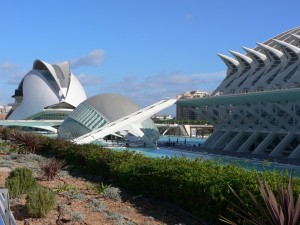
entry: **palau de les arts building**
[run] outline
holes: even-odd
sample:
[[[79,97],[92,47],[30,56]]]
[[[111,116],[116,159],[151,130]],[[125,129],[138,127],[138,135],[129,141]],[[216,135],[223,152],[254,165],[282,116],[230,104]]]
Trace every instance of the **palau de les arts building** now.
[[[254,49],[243,47],[246,54],[230,51],[234,57],[218,54],[228,67],[226,77],[210,96],[192,99],[178,99],[176,103],[179,106],[192,108],[194,112],[214,126],[214,132],[201,147],[205,149],[241,152],[279,157],[300,158],[300,27],[285,32],[270,39],[263,43],[258,43]],[[8,120],[65,120],[57,131],[60,137],[71,139],[100,128],[121,118],[121,123],[130,118],[131,113],[139,109],[138,106],[125,97],[113,94],[107,94],[99,95],[86,99],[85,91],[78,80],[70,71],[68,61],[52,65],[40,60],[36,60],[31,71],[27,73],[14,93],[15,102],[11,111],[7,117]],[[132,139],[134,133],[142,135],[135,135],[137,139],[153,145],[160,135],[152,121],[148,119],[134,124],[127,124],[125,128],[112,133],[127,140]],[[128,127],[133,129],[131,135]],[[144,135],[144,140],[140,137]]]

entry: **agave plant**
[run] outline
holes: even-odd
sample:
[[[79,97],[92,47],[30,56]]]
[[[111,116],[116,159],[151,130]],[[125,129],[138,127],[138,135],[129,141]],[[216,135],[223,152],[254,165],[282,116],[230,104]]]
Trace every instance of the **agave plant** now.
[[[104,190],[111,187],[111,185],[104,184],[103,182],[97,183],[98,184],[88,182],[85,184],[87,189],[90,189],[94,191],[99,194],[102,194]]]
[[[61,160],[54,158],[50,158],[41,163],[40,167],[44,174],[43,173],[43,177],[47,177],[45,178],[49,181],[54,179],[63,168],[65,168],[66,164],[67,163],[63,160]]]
[[[288,186],[286,191],[283,183],[278,191],[278,201],[272,190],[265,180],[263,182],[258,175],[257,180],[259,188],[260,193],[264,203],[264,205],[259,202],[249,190],[247,192],[252,201],[253,205],[257,208],[257,212],[254,212],[238,195],[230,186],[230,188],[233,193],[238,199],[241,205],[230,202],[231,208],[229,209],[239,220],[244,222],[241,224],[270,225],[298,225],[300,221],[299,217],[300,215],[300,194],[295,204],[292,182],[292,178],[290,176]],[[221,215],[220,220],[228,224],[236,225],[238,224],[222,216]]]

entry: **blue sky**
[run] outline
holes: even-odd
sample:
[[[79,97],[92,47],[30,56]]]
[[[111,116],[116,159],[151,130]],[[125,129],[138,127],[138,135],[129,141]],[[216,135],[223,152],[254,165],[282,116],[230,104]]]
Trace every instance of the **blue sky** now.
[[[19,1],[11,1],[1,1],[0,14],[1,33],[0,38],[0,104],[6,104],[14,101],[11,96],[23,76],[30,70],[35,59],[39,59],[51,63],[67,60],[71,63],[71,70],[81,81],[89,97],[101,93],[118,93],[128,97],[142,107],[167,97],[174,96],[183,92],[193,90],[213,91],[224,78],[226,69],[225,65],[215,53],[231,54],[227,50],[243,51],[240,46],[254,48],[257,42],[262,42],[280,33],[300,25],[299,12],[300,2],[295,0],[278,3],[270,0],[233,1],[213,0],[208,1],[192,0],[91,0],[39,1],[35,0]],[[166,112],[174,113],[174,107]]]

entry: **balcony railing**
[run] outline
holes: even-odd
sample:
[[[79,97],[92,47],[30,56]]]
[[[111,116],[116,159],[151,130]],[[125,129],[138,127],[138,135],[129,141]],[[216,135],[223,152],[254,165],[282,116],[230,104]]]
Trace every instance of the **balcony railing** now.
[[[0,210],[1,216],[0,221],[0,225],[17,225],[17,224],[13,215],[11,211],[10,212],[9,195],[8,189],[4,188],[0,188]]]

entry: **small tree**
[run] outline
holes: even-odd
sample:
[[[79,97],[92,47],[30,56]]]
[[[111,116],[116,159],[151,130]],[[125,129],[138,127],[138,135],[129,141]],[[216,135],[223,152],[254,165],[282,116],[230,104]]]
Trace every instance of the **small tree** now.
[[[55,204],[56,204],[55,193],[50,190],[46,188],[41,186],[37,186],[37,187],[31,190],[28,194],[26,198],[26,200],[25,209],[28,214],[29,215],[33,217],[43,217],[50,212],[50,210],[54,208]]]
[[[36,181],[32,174],[32,171],[29,169],[25,167],[21,167],[23,168],[18,168],[12,171],[6,179],[5,183],[5,187],[9,189],[9,194],[10,192],[11,197],[15,198],[22,194],[27,193],[32,187],[36,186]]]

